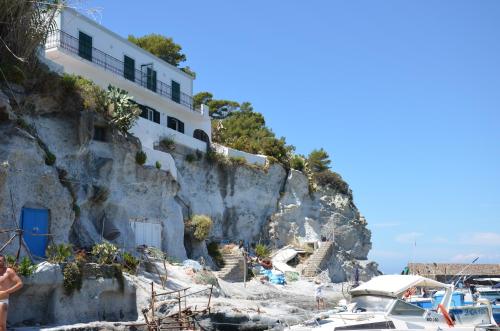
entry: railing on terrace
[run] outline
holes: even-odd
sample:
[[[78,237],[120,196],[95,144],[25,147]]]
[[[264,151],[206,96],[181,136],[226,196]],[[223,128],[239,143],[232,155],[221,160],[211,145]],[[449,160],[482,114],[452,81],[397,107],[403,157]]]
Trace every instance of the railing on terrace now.
[[[131,81],[160,95],[185,106],[191,110],[199,112],[199,110],[194,110],[192,97],[180,91],[180,96],[172,97],[172,87],[169,85],[157,79],[155,84],[151,82],[151,77],[148,77],[147,72],[134,69],[134,80],[126,78]],[[90,53],[90,48],[86,49],[84,53],[88,54],[89,58],[81,58],[89,61],[103,68],[120,76],[125,78],[125,68],[125,63],[98,49],[92,47]],[[49,49],[59,47],[71,53],[81,57],[81,51],[79,48],[79,39],[70,35],[62,30],[57,30],[48,36],[44,49]],[[131,73],[127,71],[127,76],[130,77]]]

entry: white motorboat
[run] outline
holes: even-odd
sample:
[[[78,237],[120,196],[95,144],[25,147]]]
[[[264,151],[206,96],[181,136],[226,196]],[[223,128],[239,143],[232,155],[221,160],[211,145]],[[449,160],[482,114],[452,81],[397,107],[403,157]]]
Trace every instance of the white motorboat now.
[[[383,275],[375,278],[350,291],[352,301],[344,307],[343,312],[332,313],[325,316],[320,315],[300,325],[291,326],[286,330],[322,330],[327,331],[372,330],[442,330],[452,328],[457,331],[488,330],[499,330],[493,318],[491,304],[486,301],[473,306],[467,306],[451,307],[451,302],[454,286],[416,275]],[[444,290],[445,293],[441,302],[436,310],[422,308],[405,300],[418,289]]]

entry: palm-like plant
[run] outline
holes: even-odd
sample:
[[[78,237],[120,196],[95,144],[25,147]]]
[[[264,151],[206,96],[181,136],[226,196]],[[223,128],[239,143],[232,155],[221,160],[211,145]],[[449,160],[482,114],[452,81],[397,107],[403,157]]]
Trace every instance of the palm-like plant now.
[[[140,110],[136,104],[132,100],[132,96],[128,95],[128,92],[113,86],[109,84],[106,94],[105,102],[106,114],[112,124],[116,125],[121,131],[126,132],[132,127],[140,114]]]

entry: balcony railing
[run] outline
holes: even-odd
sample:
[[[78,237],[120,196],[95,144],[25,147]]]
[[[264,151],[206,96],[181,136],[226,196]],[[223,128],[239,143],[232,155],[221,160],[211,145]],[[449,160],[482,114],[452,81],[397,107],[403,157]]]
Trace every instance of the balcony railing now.
[[[169,85],[157,79],[155,85],[151,80],[151,76],[148,76],[146,71],[141,71],[136,68],[132,79],[130,79],[132,73],[127,70],[127,75],[124,74],[125,64],[121,61],[108,54],[96,48],[86,49],[83,55],[79,47],[79,39],[72,36],[61,30],[57,30],[48,37],[44,48],[47,49],[58,47],[78,56],[85,55],[83,59],[88,60],[106,70],[125,78],[136,83],[137,84],[173,101],[183,105],[193,111],[199,111],[194,109],[192,97],[180,91],[180,95],[172,96],[172,87]]]

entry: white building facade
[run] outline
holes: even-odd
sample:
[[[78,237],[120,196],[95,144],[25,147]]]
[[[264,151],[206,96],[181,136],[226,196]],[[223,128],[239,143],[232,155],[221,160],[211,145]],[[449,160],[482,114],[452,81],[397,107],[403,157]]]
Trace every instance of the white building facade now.
[[[193,78],[176,67],[162,60],[74,10],[66,8],[60,12],[56,18],[57,31],[48,38],[45,47],[45,57],[63,68],[64,72],[83,76],[105,89],[111,84],[128,92],[141,108],[141,116],[130,132],[139,138],[150,160],[158,159],[158,151],[153,150],[162,138],[171,138],[177,143],[196,150],[205,151],[210,142],[211,132],[211,125],[208,109],[204,104],[199,110],[193,107]]]

